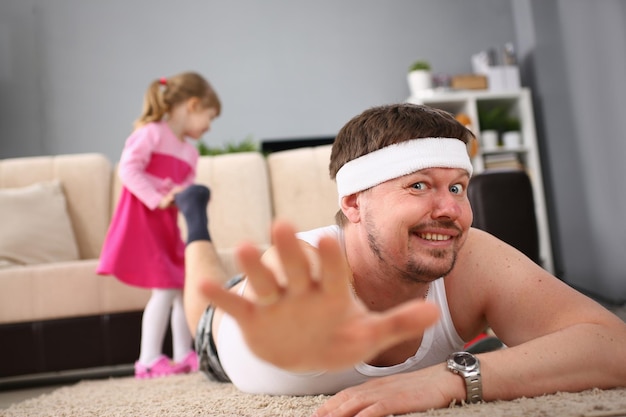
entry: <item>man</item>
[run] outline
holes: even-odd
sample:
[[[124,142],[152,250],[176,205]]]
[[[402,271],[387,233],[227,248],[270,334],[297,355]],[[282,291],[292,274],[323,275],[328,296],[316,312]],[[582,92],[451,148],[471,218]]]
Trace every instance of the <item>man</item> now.
[[[578,391],[594,387],[607,388],[626,385],[626,324],[593,301],[570,288],[510,246],[483,231],[471,228],[472,214],[466,192],[473,170],[465,147],[472,134],[445,112],[407,103],[371,108],[347,123],[338,134],[331,153],[330,176],[336,180],[340,199],[336,225],[296,235],[290,225],[276,221],[272,231],[274,246],[262,256],[251,244],[242,244],[237,255],[247,278],[228,291],[220,286],[226,278],[207,231],[206,209],[208,189],[197,186],[185,190],[176,200],[192,231],[187,247],[186,313],[205,366],[217,380],[230,380],[245,392],[277,394],[336,394],[314,414],[318,416],[381,416],[445,407],[453,401],[473,402],[535,396],[558,391]],[[456,352],[489,326],[508,348],[476,355]]]

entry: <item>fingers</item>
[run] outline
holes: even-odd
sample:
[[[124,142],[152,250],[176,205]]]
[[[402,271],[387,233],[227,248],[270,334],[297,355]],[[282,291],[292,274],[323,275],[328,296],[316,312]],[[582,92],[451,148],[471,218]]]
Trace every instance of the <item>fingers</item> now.
[[[164,209],[168,208],[173,202],[173,197],[170,195],[166,195],[160,202],[158,206],[159,208]]]
[[[175,186],[170,190],[170,194],[173,196],[174,196],[179,193],[183,191],[186,187],[179,186]]]
[[[382,314],[379,319],[372,326],[372,337],[377,340],[384,341],[382,348],[395,345],[397,343],[416,337],[421,337],[426,329],[434,324],[438,320],[440,315],[439,308],[434,304],[419,300],[405,303]]]
[[[296,237],[294,228],[289,224],[283,221],[275,221],[272,230],[273,247],[261,258],[261,254],[253,244],[241,244],[237,251],[237,257],[241,268],[247,277],[257,297],[258,304],[265,305],[273,304],[286,294],[295,295],[301,295],[313,290],[321,290],[334,295],[349,294],[349,288],[348,281],[351,276],[351,272],[339,243],[334,238],[324,237],[320,240],[319,249],[319,262],[315,262],[316,273],[313,278],[311,260],[305,250],[301,241]]]
[[[248,319],[254,307],[252,303],[248,300],[235,293],[230,291],[219,284],[206,280],[200,284],[201,291],[210,299],[212,303],[232,316],[236,320],[241,323]]]
[[[288,282],[289,292],[297,294],[303,293],[309,289],[313,283],[311,275],[310,264],[308,259],[305,254],[299,241],[295,235],[295,230],[289,223],[282,221],[276,221],[272,230],[273,243],[276,247],[279,258],[282,265],[282,269]]]
[[[332,294],[341,294],[349,293],[349,283],[352,273],[339,243],[336,239],[329,237],[323,237],[319,242],[318,246],[321,265],[321,282],[323,289]]]
[[[268,305],[272,304],[278,300],[283,291],[277,282],[271,270],[264,265],[261,260],[261,255],[258,249],[254,245],[247,243],[243,243],[237,250],[237,256],[242,270],[247,277],[257,297],[258,303],[262,305]]]

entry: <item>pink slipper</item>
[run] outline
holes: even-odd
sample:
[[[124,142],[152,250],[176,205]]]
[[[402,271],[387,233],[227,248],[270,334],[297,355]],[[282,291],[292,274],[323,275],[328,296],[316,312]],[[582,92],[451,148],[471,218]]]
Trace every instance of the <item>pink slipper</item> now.
[[[178,365],[187,367],[187,372],[194,372],[198,371],[199,367],[199,364],[198,357],[195,351],[191,350],[185,357],[182,361],[178,363]]]
[[[150,366],[145,366],[137,361],[135,364],[135,379],[145,379],[168,376],[171,375],[185,373],[189,372],[189,365],[173,363],[167,356],[162,355]]]

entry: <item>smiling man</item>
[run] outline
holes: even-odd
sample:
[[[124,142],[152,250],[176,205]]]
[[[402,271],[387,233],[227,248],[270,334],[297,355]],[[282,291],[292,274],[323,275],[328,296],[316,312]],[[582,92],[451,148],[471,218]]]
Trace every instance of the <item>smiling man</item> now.
[[[578,391],[594,387],[606,388],[626,385],[623,348],[626,344],[626,324],[603,307],[564,284],[511,246],[482,231],[471,228],[472,214],[466,192],[473,169],[465,147],[472,134],[448,113],[419,105],[399,104],[370,108],[350,121],[340,130],[332,149],[329,175],[337,181],[340,208],[336,224],[296,235],[290,225],[277,221],[272,230],[274,246],[262,255],[250,244],[240,246],[238,256],[246,277],[228,290],[217,284],[226,278],[206,228],[207,188],[193,185],[176,199],[191,228],[200,232],[186,247],[185,308],[206,373],[218,380],[231,381],[241,390],[252,393],[304,395],[336,394],[316,412],[316,416],[380,416],[446,407],[454,400],[472,402],[535,396],[558,391]],[[461,348],[483,331],[489,326],[509,348],[473,356]]]

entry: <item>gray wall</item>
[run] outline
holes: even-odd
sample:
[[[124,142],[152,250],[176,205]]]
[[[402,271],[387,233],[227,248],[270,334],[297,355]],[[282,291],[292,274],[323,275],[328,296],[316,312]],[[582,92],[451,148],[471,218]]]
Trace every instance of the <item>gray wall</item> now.
[[[116,160],[139,112],[144,91],[152,79],[190,69],[204,73],[214,85],[223,100],[223,113],[204,140],[208,143],[238,142],[251,135],[256,142],[266,138],[334,135],[348,119],[369,106],[404,100],[409,95],[405,72],[413,59],[428,58],[436,71],[454,73],[470,71],[470,55],[486,47],[515,40],[510,2],[498,0],[395,0],[390,2],[375,0],[221,0],[181,0],[176,2],[153,0],[0,0],[0,157],[98,151]]]
[[[251,135],[255,139],[333,135],[353,115],[372,105],[401,101],[409,95],[405,79],[407,65],[417,58],[429,58],[436,72],[456,73],[469,72],[471,53],[511,41],[518,42],[524,84],[532,88],[549,199],[558,274],[568,283],[596,295],[622,303],[626,298],[626,197],[624,190],[626,143],[622,127],[626,81],[626,2],[622,0],[321,0],[313,1],[291,0],[183,0],[176,2],[137,0],[84,1],[80,0],[0,0],[0,158],[60,153],[102,152],[115,162],[140,110],[143,93],[151,79],[190,69],[206,74],[223,99],[224,111],[204,141],[215,144],[240,141]]]
[[[545,171],[550,181],[548,194],[552,210],[551,222],[556,249],[558,273],[569,284],[606,300],[622,304],[626,298],[626,221],[623,216],[626,211],[626,196],[624,182],[626,175],[626,135],[624,131],[624,99],[626,95],[626,2],[622,0],[589,1],[585,0],[512,0],[518,26],[518,39],[523,55],[525,82],[533,89]]]

